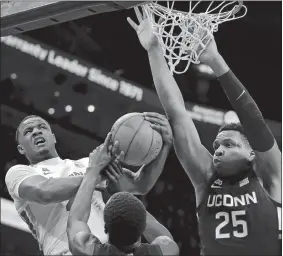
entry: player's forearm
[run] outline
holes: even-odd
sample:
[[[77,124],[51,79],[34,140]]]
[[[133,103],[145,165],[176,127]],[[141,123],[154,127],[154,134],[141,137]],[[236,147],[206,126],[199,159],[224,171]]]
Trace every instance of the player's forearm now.
[[[214,71],[218,78],[231,104],[235,110],[244,128],[247,137],[253,149],[260,152],[265,152],[272,148],[275,142],[275,140],[262,115],[262,114],[257,105],[246,89],[229,68],[223,58],[219,54],[213,61],[210,65]]]
[[[87,171],[83,180],[78,190],[71,208],[70,210],[70,214],[69,218],[72,218],[72,220],[81,221],[87,223],[87,222],[89,218],[91,207],[91,202],[93,194],[94,191],[98,181],[98,175],[94,175],[93,170],[87,170]]]
[[[42,203],[52,203],[61,202],[67,200],[68,200],[73,197],[76,193],[83,179],[82,175],[76,177],[54,178],[50,178],[42,182],[37,186],[38,188],[35,193],[37,193],[39,198]]]
[[[141,169],[136,173],[135,184],[138,190],[143,194],[147,194],[152,188],[155,184],[157,180],[160,176],[162,172],[167,158],[171,148],[171,145],[164,144],[158,156],[149,164],[145,166],[141,167]]]
[[[162,236],[166,236],[173,240],[173,238],[169,230],[160,223],[148,212],[147,211],[146,227],[144,232],[143,233],[143,234],[147,241],[149,243],[153,242],[156,238]]]
[[[161,46],[155,46],[150,48],[148,52],[149,60],[153,78],[156,89],[160,100],[162,104],[165,111],[169,117],[172,117],[174,114],[175,107],[179,105],[183,106],[185,109],[184,101],[180,90],[176,82],[169,69],[160,47]]]

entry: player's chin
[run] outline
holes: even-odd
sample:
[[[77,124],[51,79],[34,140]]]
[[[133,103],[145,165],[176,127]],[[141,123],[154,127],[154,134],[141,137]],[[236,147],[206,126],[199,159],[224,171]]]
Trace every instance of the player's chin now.
[[[218,175],[218,176],[223,177],[228,177],[232,175],[234,175],[234,173],[230,170],[232,170],[230,166],[222,162],[220,163],[213,164],[214,169]]]
[[[36,148],[36,150],[35,150],[37,154],[42,155],[49,153],[50,149],[47,147],[39,147],[41,148]]]

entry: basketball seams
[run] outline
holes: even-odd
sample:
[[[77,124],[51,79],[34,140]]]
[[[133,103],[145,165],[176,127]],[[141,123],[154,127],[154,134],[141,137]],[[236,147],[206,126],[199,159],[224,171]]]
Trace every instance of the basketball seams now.
[[[148,155],[151,150],[152,145],[154,140],[154,131],[155,130],[151,129],[152,133],[150,146],[146,154],[142,159],[141,161],[143,161]]]
[[[134,166],[139,166],[147,164],[153,160],[157,156],[160,151],[162,147],[162,139],[160,133],[156,131],[150,127],[150,122],[146,121],[141,113],[131,113],[123,116],[118,119],[111,129],[113,141],[118,139],[119,143],[119,150],[123,150],[125,154],[121,161],[126,164]]]
[[[135,117],[138,116],[138,113],[135,113],[135,116],[133,112],[132,116],[128,117],[129,118],[124,117],[124,121],[123,119],[122,122],[116,126],[115,127],[113,126],[111,130],[111,131],[116,130],[115,134],[112,134],[112,138],[116,138],[115,137],[120,128],[125,122],[130,120],[130,119]]]
[[[132,143],[136,135],[139,131],[141,127],[145,120],[143,119],[138,128],[133,135],[131,140],[129,144],[128,145],[127,152],[125,152],[124,160],[126,160],[126,158]]]

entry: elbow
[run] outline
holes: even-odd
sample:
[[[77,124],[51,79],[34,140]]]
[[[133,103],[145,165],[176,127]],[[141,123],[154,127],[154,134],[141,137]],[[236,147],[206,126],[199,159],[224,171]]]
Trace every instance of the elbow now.
[[[150,190],[151,189],[147,186],[141,185],[136,185],[135,190],[134,188],[133,194],[140,195],[146,195]]]
[[[139,181],[137,182],[136,183],[136,194],[142,195],[146,195],[151,189],[153,186],[147,182],[143,181]]]
[[[49,204],[53,202],[53,199],[52,194],[50,190],[47,190],[43,188],[39,185],[38,185],[35,190],[36,197],[41,204]]]

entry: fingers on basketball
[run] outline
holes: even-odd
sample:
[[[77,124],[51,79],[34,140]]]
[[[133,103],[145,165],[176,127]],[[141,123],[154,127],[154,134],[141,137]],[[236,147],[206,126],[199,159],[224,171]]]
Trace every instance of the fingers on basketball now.
[[[156,125],[166,126],[166,120],[164,120],[164,117],[150,117],[146,116],[145,119],[146,120],[148,121],[152,124],[158,124]]]
[[[157,132],[162,133],[164,129],[164,127],[163,127],[158,124],[152,124],[150,125],[152,129],[156,130]]]
[[[112,149],[112,152],[111,152],[113,156],[115,156],[118,150],[119,144],[119,143],[120,142],[116,141],[115,140],[114,145]]]
[[[103,145],[107,147],[108,148],[111,143],[111,133],[108,133]]]
[[[158,118],[162,120],[167,119],[166,116],[163,115],[155,112],[145,112],[142,114],[146,117]]]
[[[109,165],[106,172],[108,172],[111,176],[112,174],[112,178],[114,182],[115,181],[117,182],[119,179],[120,174],[118,169],[115,168],[111,165]]]
[[[121,151],[117,158],[116,159],[116,160],[121,161],[123,159],[124,159],[125,154],[124,151]]]
[[[118,161],[117,158],[113,161],[111,162],[113,163],[111,163],[119,173],[121,176],[122,172],[122,167],[120,166]]]
[[[109,180],[112,182],[116,183],[118,181],[115,176],[114,173],[113,175],[111,171],[110,173],[109,167],[106,171],[106,174]]]

